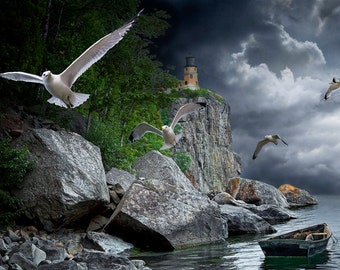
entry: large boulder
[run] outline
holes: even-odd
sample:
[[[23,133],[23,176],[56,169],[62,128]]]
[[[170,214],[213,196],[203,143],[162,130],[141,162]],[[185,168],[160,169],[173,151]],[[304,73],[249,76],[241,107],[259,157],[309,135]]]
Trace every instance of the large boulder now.
[[[276,188],[268,184],[259,181],[242,178],[232,178],[234,179],[229,179],[228,184],[225,191],[233,196],[232,197],[238,200],[241,200],[247,203],[256,205],[269,204],[276,205],[280,207],[290,207],[286,199],[280,191]]]
[[[158,250],[171,250],[182,247],[208,243],[219,241],[226,237],[225,225],[221,219],[219,206],[207,197],[196,191],[189,192],[175,186],[167,183],[163,180],[150,179],[146,179],[133,184],[123,198],[106,229],[108,233],[113,234],[144,249]]]
[[[265,220],[259,216],[247,209],[241,207],[225,204],[220,206],[221,210],[222,217],[227,221],[228,227],[228,231],[229,235],[250,234],[257,234],[272,233],[276,232],[275,228],[274,228]]]
[[[285,197],[290,205],[294,207],[298,207],[318,204],[318,201],[310,195],[307,191],[288,184],[284,184],[279,187],[279,189]]]
[[[151,178],[141,179],[134,183],[125,194],[106,227],[105,231],[116,236],[120,237],[126,241],[145,249],[158,250],[171,250],[182,247],[214,242],[221,240],[226,237],[226,229],[224,220],[221,217],[219,206],[205,195],[199,192],[192,187],[189,181],[183,174],[173,160],[160,154],[159,152],[153,151],[144,156],[133,165],[138,175],[146,177],[157,176],[158,179]]]
[[[76,224],[92,217],[109,202],[109,195],[106,183],[106,179],[99,148],[86,140],[78,134],[64,131],[56,131],[45,129],[36,129],[25,133],[13,142],[14,146],[27,146],[29,150],[29,158],[36,162],[34,170],[28,174],[25,178],[22,189],[15,191],[16,196],[22,200],[25,207],[24,211],[27,217],[42,224],[45,230],[52,231],[61,226],[70,226]]]
[[[145,155],[137,160],[132,166],[132,167],[136,172],[138,178],[155,179],[163,180],[165,182],[169,184],[183,189],[187,191],[192,191],[196,189],[194,187],[188,179],[183,173],[174,161],[174,160],[161,154],[159,151],[150,151]]]

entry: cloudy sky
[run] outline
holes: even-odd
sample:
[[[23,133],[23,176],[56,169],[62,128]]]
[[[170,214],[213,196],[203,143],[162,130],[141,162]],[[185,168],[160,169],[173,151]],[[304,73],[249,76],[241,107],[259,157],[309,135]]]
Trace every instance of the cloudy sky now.
[[[231,106],[231,123],[233,139],[233,148],[242,158],[242,177],[259,180],[278,186],[285,183],[289,183],[304,189],[313,194],[329,193],[340,194],[340,91],[335,91],[326,102],[322,99],[333,77],[340,77],[340,1],[336,0],[178,0],[143,0],[142,5],[150,12],[154,8],[167,10],[172,17],[170,21],[172,28],[159,42],[159,58],[167,66],[175,66],[173,74],[182,79],[186,55],[195,56],[198,68],[200,86],[215,91],[224,97]],[[256,160],[252,160],[252,155],[258,141],[268,134],[279,134],[289,144],[265,145]]]

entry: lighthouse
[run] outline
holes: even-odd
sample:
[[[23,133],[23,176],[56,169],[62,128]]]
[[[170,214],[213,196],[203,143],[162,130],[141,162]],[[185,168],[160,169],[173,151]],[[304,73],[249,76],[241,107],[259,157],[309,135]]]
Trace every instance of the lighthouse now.
[[[186,65],[184,67],[184,78],[181,89],[187,89],[196,90],[200,89],[198,82],[198,74],[197,67],[195,64],[195,58],[190,56],[191,57],[185,57],[186,61]]]

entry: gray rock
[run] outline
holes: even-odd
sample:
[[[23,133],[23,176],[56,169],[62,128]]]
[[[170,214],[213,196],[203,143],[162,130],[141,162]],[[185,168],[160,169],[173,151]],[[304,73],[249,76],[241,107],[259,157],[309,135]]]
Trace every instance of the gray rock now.
[[[37,265],[32,262],[32,261],[27,258],[21,253],[20,252],[18,253],[14,253],[10,258],[9,262],[10,264],[14,264],[20,266],[21,269],[28,270],[35,270],[37,269]],[[17,269],[19,268],[15,268],[13,269]]]
[[[271,224],[274,224],[286,221],[296,217],[287,209],[282,207],[280,207],[275,205],[265,204],[258,206],[252,204],[248,204],[241,200],[235,200],[230,194],[225,192],[222,192],[213,197],[213,201],[215,201],[221,205],[227,204],[245,208],[249,210],[255,214],[259,216]]]
[[[131,260],[131,261],[138,270],[142,270],[145,269],[145,262],[142,260]]]
[[[86,216],[97,215],[99,209],[104,208],[105,204],[109,202],[109,197],[104,168],[103,167],[99,148],[95,146],[76,133],[72,133],[64,131],[56,132],[52,130],[38,129],[25,133],[12,143],[16,146],[26,145],[29,150],[29,158],[36,161],[35,169],[27,175],[23,184],[23,188],[15,193],[20,198],[25,206],[25,213],[27,217],[33,220],[37,219],[43,225],[45,230],[52,231],[61,226],[70,226],[81,220]]]
[[[42,261],[46,259],[46,253],[42,250],[37,247],[33,244],[28,242],[24,242],[19,248],[19,252],[24,256],[31,261],[36,265],[37,265]]]
[[[277,205],[262,205],[258,206],[252,205],[243,206],[259,216],[271,224],[275,224],[290,220],[291,219],[296,218],[288,209],[276,206]]]
[[[111,222],[106,227],[107,232],[145,249],[160,250],[171,250],[182,247],[215,242],[220,240],[226,237],[226,232],[225,224],[221,218],[219,206],[206,196],[197,191],[193,190],[189,192],[166,182],[168,180],[159,180],[151,179],[141,181],[134,183],[124,197],[111,218]]]
[[[8,236],[4,236],[3,239],[4,240],[6,244],[11,244],[12,242],[11,238]]]
[[[93,252],[85,251],[80,254],[77,255],[74,259],[74,261],[79,262],[85,262],[88,268],[88,269],[95,270],[137,270],[137,269],[134,265],[128,258],[119,256],[113,254],[101,252]]]
[[[108,221],[109,219],[107,217],[100,215],[98,215],[91,219],[91,220],[86,230],[87,231],[95,231],[103,228]]]
[[[111,168],[111,170],[106,173],[106,177],[107,181],[108,184],[113,186],[116,184],[120,184],[124,191],[127,191],[128,189],[136,179],[137,178],[133,175],[125,171],[117,169],[118,168]]]
[[[73,260],[68,260],[60,262],[38,266],[38,270],[86,270],[91,269],[86,267],[85,267],[80,264],[79,264]]]
[[[112,203],[119,204],[120,200],[120,199],[118,195],[114,190],[110,190],[109,192],[111,200],[114,202]]]
[[[249,234],[270,233],[277,232],[269,223],[262,218],[248,210],[244,208],[226,204],[221,206],[221,213],[222,217],[226,219],[228,224],[228,232],[230,235],[243,234]]]
[[[40,248],[46,253],[46,260],[48,260],[52,262],[56,262],[63,261],[66,257],[67,254],[65,249],[61,247],[51,246],[45,246]]]
[[[9,247],[2,238],[1,240],[0,238],[0,255],[3,256],[6,254],[9,248]]]
[[[83,246],[86,248],[95,249],[101,251],[107,252],[111,254],[121,255],[125,251],[133,249],[134,246],[132,244],[125,242],[121,239],[117,237],[101,232],[88,232],[83,242]]]
[[[234,178],[228,180],[228,184],[225,191],[231,195],[231,196],[237,200],[241,200],[249,204],[253,204],[257,205],[268,204],[276,205],[280,207],[286,208],[290,207],[286,199],[283,195],[278,189],[271,185],[264,183],[260,181],[247,179],[243,178]]]
[[[136,170],[137,177],[141,178],[152,179],[156,179],[161,180],[168,184],[178,188],[184,189],[186,191],[194,191],[195,189],[188,179],[183,173],[174,161],[174,160],[161,154],[160,152],[156,151],[150,151],[145,155],[137,160],[131,167]]]
[[[208,104],[206,108],[188,115],[182,119],[180,123],[181,127],[182,139],[173,149],[174,154],[182,152],[190,155],[192,162],[187,173],[197,189],[205,194],[210,190],[224,191],[228,178],[239,176],[241,171],[241,159],[232,149],[232,139],[230,121],[230,106],[223,98],[218,99],[215,95],[211,94],[206,98],[202,97],[188,98],[182,98],[172,104],[168,118],[172,119],[179,108],[186,103],[191,102],[204,102]]]
[[[215,196],[211,199],[220,205],[227,204],[229,204],[237,206],[245,206],[248,204],[241,200],[237,200],[232,197],[229,193],[225,192],[220,192],[222,193],[219,193]]]
[[[21,238],[11,230],[9,230],[11,229],[7,230],[7,233],[11,241],[15,241],[16,242],[20,241]]]

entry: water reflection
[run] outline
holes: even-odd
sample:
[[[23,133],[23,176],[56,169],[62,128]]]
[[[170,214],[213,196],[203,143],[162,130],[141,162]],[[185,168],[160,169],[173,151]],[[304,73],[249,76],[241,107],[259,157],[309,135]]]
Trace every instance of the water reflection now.
[[[319,265],[318,269],[329,269],[332,267],[328,264],[326,268],[322,268],[322,265],[327,263],[329,260],[329,251],[328,253],[327,251],[309,258],[301,257],[292,257],[274,258],[266,257],[261,265],[260,269],[269,269],[273,270],[280,269],[285,269],[289,270],[294,269],[314,269]]]

